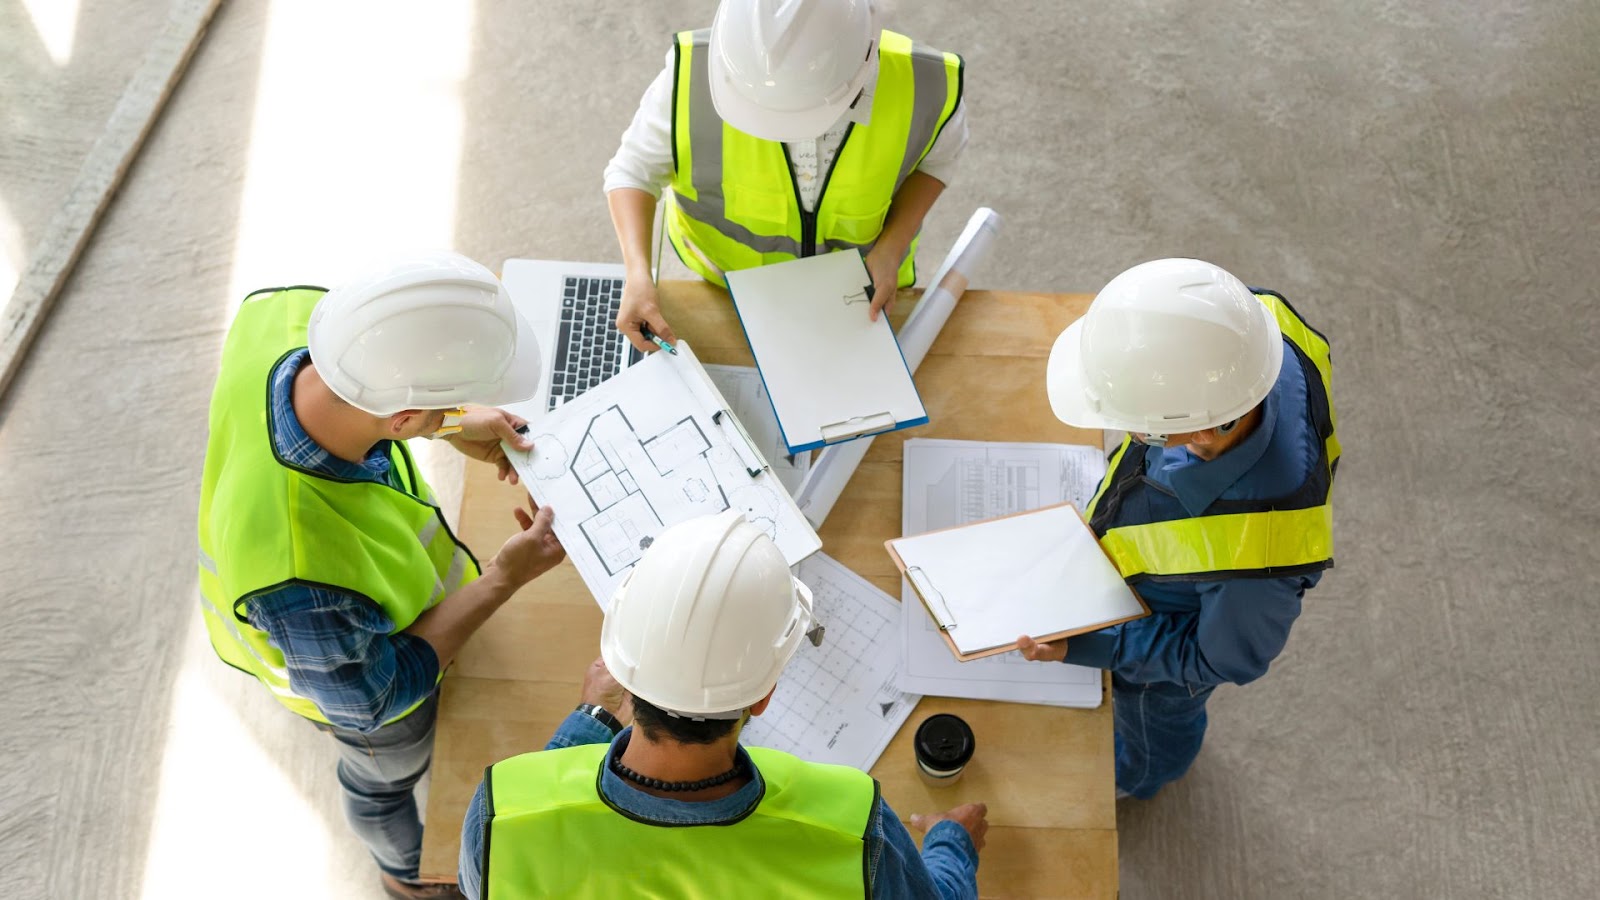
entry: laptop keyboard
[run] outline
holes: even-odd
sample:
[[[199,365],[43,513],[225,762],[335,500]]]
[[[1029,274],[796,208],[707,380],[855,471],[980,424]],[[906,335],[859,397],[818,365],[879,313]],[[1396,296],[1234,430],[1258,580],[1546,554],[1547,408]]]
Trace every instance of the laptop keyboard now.
[[[622,278],[584,277],[569,276],[564,279],[560,324],[548,408],[553,410],[640,359],[642,355],[614,328],[624,283]]]

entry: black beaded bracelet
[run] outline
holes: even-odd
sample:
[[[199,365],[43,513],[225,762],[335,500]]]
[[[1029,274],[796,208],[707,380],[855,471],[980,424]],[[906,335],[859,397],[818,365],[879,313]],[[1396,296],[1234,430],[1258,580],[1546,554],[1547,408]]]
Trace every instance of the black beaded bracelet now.
[[[623,727],[622,723],[612,714],[598,705],[587,703],[580,703],[576,708],[576,712],[589,716],[607,727],[613,735],[619,733]]]

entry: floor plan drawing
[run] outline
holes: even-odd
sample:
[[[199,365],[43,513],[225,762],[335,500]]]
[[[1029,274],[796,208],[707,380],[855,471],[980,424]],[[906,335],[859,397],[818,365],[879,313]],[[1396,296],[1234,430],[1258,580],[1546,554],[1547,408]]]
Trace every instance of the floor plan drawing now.
[[[772,537],[792,564],[815,551],[821,543],[733,416],[696,359],[683,348],[684,359],[656,354],[537,420],[533,452],[510,454],[535,501],[555,510],[554,529],[601,606],[662,529],[683,520],[735,508]]]

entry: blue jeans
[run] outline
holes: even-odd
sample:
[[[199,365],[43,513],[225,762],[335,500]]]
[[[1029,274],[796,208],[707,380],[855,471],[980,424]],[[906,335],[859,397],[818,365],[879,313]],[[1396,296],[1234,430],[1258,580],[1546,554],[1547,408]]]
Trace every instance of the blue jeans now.
[[[405,717],[367,734],[323,724],[316,727],[332,735],[339,747],[338,775],[346,818],[384,873],[409,882],[417,879],[421,853],[422,827],[413,790],[430,765],[438,700],[437,689],[418,708]]]
[[[1182,776],[1198,755],[1207,725],[1205,704],[1215,685],[1191,686],[1164,682],[1141,684],[1127,682],[1114,674],[1112,679],[1115,728],[1115,770],[1118,789],[1136,798],[1149,799],[1168,783]]]

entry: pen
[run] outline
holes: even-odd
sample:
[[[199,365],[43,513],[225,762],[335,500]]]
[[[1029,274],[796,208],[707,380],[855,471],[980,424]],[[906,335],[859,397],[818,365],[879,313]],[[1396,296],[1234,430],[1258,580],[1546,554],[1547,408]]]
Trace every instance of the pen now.
[[[677,351],[673,346],[653,333],[647,324],[641,323],[640,328],[642,337],[654,342],[659,348],[673,355],[677,355]]]

